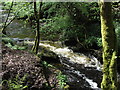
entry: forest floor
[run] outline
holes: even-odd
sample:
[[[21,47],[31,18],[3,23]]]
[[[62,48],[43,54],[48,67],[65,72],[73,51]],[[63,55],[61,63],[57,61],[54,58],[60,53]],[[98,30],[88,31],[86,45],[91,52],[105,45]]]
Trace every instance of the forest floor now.
[[[48,90],[48,87],[49,85],[56,88],[58,87],[57,84],[58,81],[56,77],[57,73],[54,73],[58,71],[56,68],[51,68],[53,67],[46,68],[41,65],[43,64],[40,64],[40,58],[39,58],[33,54],[27,51],[21,50],[13,50],[5,46],[2,46],[2,72],[0,74],[2,76],[2,80],[7,80],[7,81],[11,80],[15,81],[15,79],[17,83],[21,85],[22,84],[24,86],[28,86],[27,90],[37,90],[41,89]],[[5,84],[7,83],[3,84],[2,90],[8,90],[7,84]],[[21,78],[25,77],[24,80]],[[19,82],[22,81],[23,81],[23,83]],[[17,77],[17,81],[16,79]],[[13,83],[12,81],[11,83]],[[54,88],[52,89],[54,90]]]

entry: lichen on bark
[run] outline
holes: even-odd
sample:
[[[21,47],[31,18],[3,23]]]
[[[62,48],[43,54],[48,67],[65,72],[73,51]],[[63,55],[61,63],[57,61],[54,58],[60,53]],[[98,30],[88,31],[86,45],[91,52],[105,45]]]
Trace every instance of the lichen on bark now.
[[[117,41],[115,31],[113,24],[112,15],[111,2],[105,2],[101,0],[100,4],[100,8],[101,24],[101,32],[102,36],[103,52],[103,77],[101,85],[102,90],[117,90],[117,73],[116,69],[117,65],[116,64],[117,48]]]

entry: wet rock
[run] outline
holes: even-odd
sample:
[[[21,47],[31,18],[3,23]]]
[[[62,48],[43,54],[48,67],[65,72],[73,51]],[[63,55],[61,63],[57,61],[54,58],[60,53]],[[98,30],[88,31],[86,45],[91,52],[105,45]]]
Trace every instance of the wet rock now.
[[[96,50],[94,50],[94,49],[89,52],[89,53],[97,58],[98,61],[102,64],[103,64],[102,53],[102,49]]]
[[[67,46],[74,46],[78,43],[77,40],[74,39],[74,38],[70,38],[72,39],[66,40],[62,43],[65,44]]]
[[[46,61],[50,63],[50,62],[55,63],[59,62],[59,58],[58,55],[51,51],[47,48],[43,47],[40,47],[41,52],[39,54],[38,52],[38,57],[41,57],[41,59]]]

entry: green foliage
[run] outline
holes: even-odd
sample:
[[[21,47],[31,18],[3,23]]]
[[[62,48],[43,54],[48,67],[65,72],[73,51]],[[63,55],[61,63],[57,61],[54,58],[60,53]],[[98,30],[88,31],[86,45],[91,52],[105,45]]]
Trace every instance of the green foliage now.
[[[118,22],[114,22],[115,29],[117,36],[118,46],[119,51],[120,49],[120,23]]]
[[[51,68],[55,68],[53,65],[49,64],[45,61],[42,61],[42,65],[46,68],[53,67]]]
[[[91,47],[95,45],[93,44],[97,44],[98,47],[102,47],[102,39],[100,38],[94,37],[96,36],[93,36],[89,37],[89,38],[85,40],[86,45],[89,47]]]
[[[80,41],[83,41],[84,37],[84,33],[85,27],[82,25],[71,25],[70,27],[63,31],[63,33],[61,37],[63,40],[68,40],[72,39],[76,40],[76,38],[79,38]]]
[[[8,11],[10,7],[12,2],[5,2],[3,3],[4,7],[1,8],[3,9],[7,9]]]
[[[11,38],[7,37],[2,37],[2,41],[5,45],[6,46],[12,49],[20,50],[24,50],[28,48],[25,46],[14,45],[15,43]]]
[[[102,38],[97,38],[97,45],[100,47],[102,47]]]
[[[47,23],[43,24],[45,25],[40,28],[41,29],[40,32],[42,36],[42,37],[46,39],[47,37],[48,41],[50,38],[51,40],[55,38],[57,38],[56,33],[59,34],[60,30],[59,32],[59,28],[58,30],[57,27],[53,27],[55,26],[54,23],[56,19],[54,18],[50,19],[46,19],[48,20],[45,19],[43,21],[45,20],[46,22]]]
[[[44,35],[46,38],[55,39],[53,38],[64,39],[62,38],[67,39],[69,35],[70,37],[72,33],[72,37],[73,35],[74,30],[76,30],[75,32],[77,31],[78,33],[78,29],[76,24],[75,23],[76,19],[77,20],[79,19],[76,17],[81,16],[77,14],[80,14],[76,11],[79,9],[83,12],[82,13],[86,15],[87,14],[87,10],[88,9],[84,8],[84,4],[82,3],[83,4],[79,3],[72,3],[68,2],[64,3],[60,2],[62,3],[44,3],[43,6],[44,13],[47,13],[44,15],[47,15],[46,23],[41,27],[41,32],[42,34],[40,35]],[[73,16],[75,19],[75,20],[72,18]],[[69,33],[68,35],[67,33],[68,33]],[[66,33],[67,35],[66,37]]]
[[[55,16],[57,12],[58,6],[61,6],[59,4],[61,3],[54,2],[56,3],[52,2],[46,2],[44,3],[43,4],[42,9],[43,13],[43,17],[48,19],[54,17]]]
[[[20,50],[25,50],[27,48],[24,46],[20,46],[16,45],[10,48]]]
[[[87,17],[91,18],[90,21],[94,19],[95,20],[99,21],[99,8],[97,4],[98,3],[72,3],[69,2],[65,3],[46,3],[43,5],[44,9],[44,11],[46,7],[47,9],[45,12],[49,14],[48,12],[50,12],[56,14],[55,16],[49,17],[51,19],[46,19],[46,23],[41,27],[41,32],[44,37],[51,39],[58,38],[60,40],[72,40],[70,39],[76,40],[77,37],[80,41],[81,42],[83,42],[88,45],[88,44],[92,44],[92,42],[96,42],[98,40],[97,44],[100,44],[97,46],[101,46],[100,40],[98,36],[100,35],[100,27],[96,26],[96,25],[93,27],[94,24],[89,26],[92,26],[91,31],[91,33],[88,26],[88,28],[83,24],[87,22],[86,21],[82,15],[86,16],[87,19]],[[96,32],[95,35],[99,35],[91,38],[89,37],[91,37],[93,32]],[[85,38],[85,33],[87,36],[87,38]],[[79,24],[79,22],[82,22],[82,24]],[[82,20],[83,17],[83,22]],[[47,7],[48,5],[48,9]],[[55,8],[56,7],[58,8]],[[57,10],[59,11],[56,11]],[[98,39],[95,39],[96,38]]]
[[[3,37],[7,37],[8,36],[2,33],[1,35],[2,39]]]
[[[90,21],[95,22],[101,21],[100,20],[100,14],[99,16],[100,11],[99,6],[97,2],[90,2],[92,3],[87,3],[86,6],[89,13],[87,15]]]
[[[83,33],[84,29],[85,29],[83,25],[75,25],[73,21],[70,17],[71,16],[66,15],[65,14],[63,18],[62,16],[51,18],[52,19],[47,19],[46,24],[45,25],[41,27],[41,34],[42,32],[41,36],[42,35],[48,39],[48,38],[51,39],[57,38],[61,40],[71,39],[72,38],[79,37],[83,37]]]
[[[2,42],[6,44],[9,43],[12,45],[13,45],[13,43],[12,39],[11,39],[8,37],[2,37]]]
[[[46,40],[63,40],[61,41],[70,40],[76,40],[76,38],[78,38],[80,42],[81,43],[82,43],[86,46],[90,47],[94,45],[95,44],[97,44],[98,48],[102,46],[101,41],[100,34],[101,36],[100,23],[99,25],[100,19],[99,11],[100,13],[99,7],[97,2],[86,3],[84,2],[47,2],[43,2],[41,15],[41,19],[40,21],[41,25],[40,30],[41,35],[41,39]],[[34,17],[34,10],[33,3],[31,2],[15,2],[12,8],[12,12],[20,18],[27,17],[28,19]],[[119,4],[117,3],[113,3],[112,7],[114,11],[114,18],[117,22],[118,21],[119,13],[118,8]],[[11,2],[4,2],[5,7],[3,8],[5,9],[9,9],[11,4]],[[118,39],[118,43],[120,47],[119,40],[120,36],[119,35],[119,29],[118,25],[116,29]],[[39,2],[37,2],[37,10],[39,6]],[[36,30],[35,26],[33,25],[34,30]],[[16,48],[16,47],[17,46],[13,47]]]
[[[33,6],[34,5],[28,2],[23,2],[19,3],[21,2],[16,2],[16,5],[14,5],[13,10],[13,11],[15,14],[16,15],[21,18],[22,17],[28,16],[29,17],[33,15],[34,13]]]
[[[16,17],[17,15],[19,19],[20,18],[27,16],[29,17],[33,15],[34,12],[32,3],[28,2],[14,2],[12,9],[11,13],[12,12]],[[5,5],[4,9],[9,9],[11,5],[11,2],[4,2],[4,7]]]
[[[61,70],[58,74],[57,78],[59,82],[58,81],[59,86],[61,89],[66,87],[67,85],[67,76],[62,74]]]
[[[92,47],[96,45],[96,47],[101,47],[102,45],[101,32],[101,28],[99,23],[93,23],[89,24],[86,28],[86,37],[84,41],[85,41],[85,45],[88,47]]]
[[[6,43],[8,44],[4,45],[12,49],[19,50],[25,50],[27,48],[24,46],[14,45],[14,46],[10,44],[12,43]]]
[[[119,6],[120,6],[119,1],[117,2],[113,2],[112,4],[112,8],[114,12],[113,11],[113,15],[114,21],[119,22],[120,22],[120,18],[119,20],[120,15]]]
[[[47,36],[49,36],[47,38],[53,39],[58,37],[59,39],[59,35],[63,33],[66,29],[71,28],[69,27],[73,25],[71,25],[72,23],[71,19],[70,21],[70,16],[69,18],[66,14],[64,17],[60,16],[61,17],[56,17],[49,19],[48,18],[45,25],[41,27],[41,31],[42,35]]]
[[[29,86],[23,85],[25,80],[26,80],[26,76],[28,75],[24,75],[21,79],[18,75],[12,80],[3,80],[1,84],[3,84],[1,85],[7,84],[8,88],[6,89],[11,90],[23,90],[27,88]]]
[[[70,87],[67,85],[67,76],[62,74],[62,73],[63,72],[59,71],[55,73],[57,73],[58,84],[60,89],[66,88]],[[42,65],[46,68],[52,67],[50,68],[55,68],[53,65],[49,64],[45,61],[42,61]],[[49,86],[47,84],[46,82],[46,86]]]

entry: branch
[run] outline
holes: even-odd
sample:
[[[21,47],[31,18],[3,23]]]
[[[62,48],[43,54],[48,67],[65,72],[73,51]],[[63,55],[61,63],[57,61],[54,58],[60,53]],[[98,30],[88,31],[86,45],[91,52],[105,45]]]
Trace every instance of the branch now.
[[[12,22],[16,17],[16,15],[8,24],[4,26],[4,29],[6,29],[8,25],[10,25]]]
[[[8,15],[5,22],[4,27],[3,25],[3,30],[1,31],[4,31],[6,27],[6,24],[10,15],[10,12],[12,8],[14,1],[15,0],[13,0],[9,10]],[[7,26],[8,26],[8,25],[7,24]]]

